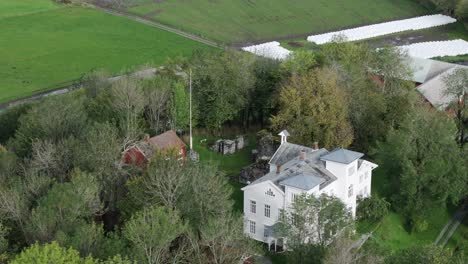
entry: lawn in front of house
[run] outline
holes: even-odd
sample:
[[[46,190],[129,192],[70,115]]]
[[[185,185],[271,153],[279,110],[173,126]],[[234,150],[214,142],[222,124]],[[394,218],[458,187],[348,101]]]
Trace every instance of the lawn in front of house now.
[[[199,153],[200,162],[211,162],[218,166],[220,170],[224,172],[229,179],[229,183],[232,187],[233,192],[232,197],[234,201],[234,210],[239,213],[243,213],[243,192],[239,189],[246,186],[238,181],[236,176],[240,173],[241,169],[253,162],[251,154],[252,150],[256,147],[256,138],[254,133],[248,133],[246,137],[248,140],[248,145],[243,149],[231,155],[223,155],[215,152],[209,148],[214,141],[218,139],[225,138],[229,139],[234,137],[234,135],[229,135],[225,137],[217,137],[210,135],[199,135],[195,136],[193,141],[195,150]]]
[[[184,30],[215,40],[226,43],[239,43],[278,39],[286,37],[331,31],[363,25],[424,15],[431,12],[414,1],[408,0],[359,0],[351,1],[329,0],[296,0],[292,1],[280,0],[244,0],[240,1],[224,0],[194,0],[190,1],[178,0],[165,1],[141,0],[134,6],[127,8],[129,12]]]
[[[105,69],[112,74],[116,74],[142,64],[160,65],[170,58],[178,56],[190,56],[195,49],[208,49],[208,46],[159,29],[154,28],[128,19],[107,14],[91,8],[72,6],[59,6],[48,0],[0,0],[0,26],[2,30],[0,40],[0,103],[13,100],[40,92],[69,85],[83,75],[95,69]]]

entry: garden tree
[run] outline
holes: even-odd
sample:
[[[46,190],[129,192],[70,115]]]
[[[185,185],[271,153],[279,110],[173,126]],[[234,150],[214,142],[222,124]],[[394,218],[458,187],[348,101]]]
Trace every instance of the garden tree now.
[[[125,225],[123,233],[125,238],[131,242],[132,251],[136,259],[141,263],[155,264],[162,263],[172,263],[171,258],[170,250],[177,238],[187,232],[188,228],[187,224],[182,221],[177,211],[160,207],[149,207],[140,212],[136,213]]]
[[[244,112],[244,120],[248,126],[251,121],[255,124],[261,123],[259,125],[263,128],[268,119],[273,113],[275,103],[274,101],[278,90],[281,77],[280,72],[280,66],[279,62],[268,58],[258,57],[254,64],[255,83],[254,88],[250,93],[249,97],[248,110]]]
[[[366,44],[357,44],[349,42],[343,42],[343,39],[336,38],[334,42],[324,45],[322,51],[324,58],[325,65],[337,71],[339,86],[344,89],[349,99],[349,118],[354,130],[354,148],[363,152],[367,152],[370,146],[378,140],[383,140],[388,130],[392,127],[398,127],[402,119],[401,117],[411,109],[416,94],[410,88],[408,82],[398,79],[408,75],[409,70],[406,64],[407,58],[405,53],[386,47],[377,51]],[[376,79],[376,74],[384,76],[383,81]]]
[[[41,264],[58,263],[83,264],[92,264],[94,263],[91,258],[85,260],[79,257],[79,253],[75,250],[71,248],[67,249],[63,248],[56,242],[49,243],[51,244],[40,245],[37,243],[28,248],[15,257],[10,263],[14,264],[33,263]]]
[[[230,51],[223,52],[199,53],[195,54],[192,61],[193,77],[193,86],[194,100],[199,110],[204,115],[199,115],[199,123],[208,128],[214,130],[220,129],[225,122],[234,120],[247,106],[249,100],[248,96],[250,92],[254,87],[255,81],[253,70],[255,59],[253,55],[244,52]]]
[[[144,113],[146,120],[149,123],[149,127],[157,133],[162,132],[167,129],[167,124],[169,120],[170,114],[170,104],[172,96],[171,87],[172,89],[173,80],[164,75],[162,76],[157,76],[153,79],[147,80],[142,81],[143,88],[146,101],[145,104],[146,104]]]
[[[289,76],[290,75],[305,75],[320,64],[321,59],[318,54],[308,50],[298,50],[288,56],[281,64],[281,69],[285,75]]]
[[[171,110],[171,125],[172,129],[184,129],[182,130],[188,129],[190,121],[189,105],[190,101],[189,94],[185,83],[181,81],[173,83],[172,91]],[[193,113],[195,113],[198,111],[193,111],[195,109],[191,109]],[[193,118],[196,120],[196,114]]]
[[[95,98],[104,90],[109,88],[111,84],[109,80],[110,76],[108,73],[103,70],[96,70],[84,76],[85,77],[81,80],[82,86],[86,92],[87,96],[90,98]]]
[[[380,221],[383,217],[387,215],[389,210],[390,204],[385,198],[381,198],[375,195],[362,199],[358,200],[357,213],[357,218],[361,220],[368,220],[374,222]]]
[[[5,109],[0,113],[0,144],[6,144],[10,138],[14,136],[15,132],[19,125],[19,117],[28,111],[32,105],[31,103],[25,103],[23,104]]]
[[[81,168],[91,172],[95,175],[99,190],[100,196],[106,210],[112,212],[116,210],[117,204],[124,194],[125,190],[124,185],[128,177],[128,173],[121,165],[122,152],[124,147],[123,141],[120,136],[116,127],[109,123],[94,123],[88,130],[84,136],[85,140],[80,152],[80,158],[79,163]]]
[[[386,189],[388,193],[386,195],[391,197],[392,205],[408,218],[416,230],[422,230],[428,227],[424,219],[435,208],[445,207],[447,201],[457,202],[467,192],[467,172],[466,163],[463,159],[462,154],[455,141],[456,127],[452,120],[441,113],[429,111],[425,107],[421,106],[411,113],[407,114],[405,120],[399,129],[392,129],[389,133],[385,142],[379,142],[376,148],[373,152],[382,170],[386,171],[388,175],[393,175],[387,184]]]
[[[296,198],[290,209],[284,211],[281,215],[275,231],[280,237],[284,237],[291,252],[288,253],[288,260],[292,263],[314,263],[323,257],[325,246],[334,240],[335,235],[341,232],[352,224],[352,218],[350,212],[346,207],[338,198],[328,196],[324,194],[319,197],[311,195],[302,195]]]
[[[356,240],[351,237],[352,232],[345,232],[334,239],[333,243],[327,246],[326,253],[322,263],[327,264],[376,264],[383,263],[383,259],[382,257],[368,252],[364,252],[356,247]]]
[[[450,250],[434,245],[429,245],[427,246],[416,246],[398,251],[391,255],[385,258],[385,264],[412,264],[416,263],[435,264],[453,264],[451,263],[459,264],[463,264],[452,257]]]
[[[49,140],[52,142],[57,142],[62,139],[72,136],[78,137],[86,126],[87,116],[84,107],[85,96],[82,91],[71,92],[57,97],[48,97],[36,105],[34,105],[28,110],[26,114],[22,115],[19,120],[19,126],[15,134],[14,138],[10,139],[8,144],[9,148],[15,152],[18,156],[22,157],[30,155],[33,142],[37,140]]]
[[[457,139],[459,143],[462,147],[468,140],[468,136],[466,135],[466,131],[468,128],[468,70],[464,68],[458,68],[448,75],[444,77],[444,81],[446,85],[446,89],[444,92],[445,95],[450,98],[454,98],[454,102],[450,103],[450,107],[456,114],[456,122],[458,129],[458,134]]]
[[[57,263],[78,264],[132,264],[134,263],[117,255],[104,261],[97,260],[92,258],[93,257],[80,258],[78,251],[77,251],[72,248],[67,249],[62,247],[56,242],[52,242],[52,243],[40,245],[41,244],[36,243],[31,246],[23,251],[13,259],[10,263],[13,264],[22,264],[26,263],[45,264]]]
[[[93,175],[76,170],[72,173],[70,182],[54,184],[44,197],[40,198],[38,202],[38,206],[32,209],[31,216],[27,223],[26,230],[28,241],[50,242],[56,238],[58,232],[62,232],[66,234],[72,233],[79,225],[91,220],[93,215],[101,209],[100,202],[98,196],[98,187]]]
[[[177,208],[180,205],[182,197],[187,188],[190,179],[194,173],[197,173],[197,165],[188,161],[182,161],[178,160],[178,155],[176,151],[168,153],[158,153],[150,163],[148,168],[144,176],[140,178],[137,178],[138,186],[134,193],[134,198],[138,200],[138,204],[149,206],[155,204],[159,204],[173,210]]]
[[[455,13],[456,17],[466,22],[468,21],[468,0],[458,0],[458,2],[455,9]]]
[[[10,228],[9,228],[4,225],[0,223],[0,262],[2,263],[6,263],[6,261],[8,258],[8,252],[9,242],[7,238],[7,237],[9,234]]]
[[[140,82],[137,78],[129,76],[124,76],[111,85],[111,104],[118,117],[121,138],[123,138],[123,151],[127,150],[134,146],[140,139],[142,120],[141,115],[142,117],[146,99]]]
[[[452,15],[456,7],[457,3],[460,0],[430,0],[436,7],[439,10],[446,14],[451,15]]]
[[[200,240],[198,240],[198,246],[201,247],[201,251],[207,251],[207,259],[199,263],[227,264],[239,262],[241,260],[251,256],[258,252],[257,246],[254,241],[243,234],[243,217],[241,216],[234,215],[230,212],[226,212],[226,215],[216,217],[208,219],[200,229]]]
[[[0,185],[6,181],[10,176],[15,174],[16,170],[17,157],[13,153],[8,151],[4,146],[0,144]]]
[[[127,185],[130,193],[127,201],[130,205],[126,207],[131,211],[134,208],[141,208],[156,205],[162,205],[170,209],[176,209],[186,221],[187,220],[193,229],[198,230],[208,219],[224,215],[232,210],[233,203],[230,198],[232,191],[228,184],[223,174],[213,165],[204,163],[195,163],[187,160],[181,161],[162,155],[157,155],[151,162],[146,175],[132,179]]]
[[[345,147],[349,146],[352,142],[353,138],[353,133],[352,128],[348,120],[348,108],[344,91],[338,86],[337,73],[329,69],[319,69],[312,71],[306,75],[302,76],[292,76],[288,83],[281,88],[279,98],[279,103],[278,114],[271,118],[271,125],[273,130],[278,131],[286,128],[293,135],[296,143],[311,146],[316,140],[325,147],[330,148],[338,146]]]

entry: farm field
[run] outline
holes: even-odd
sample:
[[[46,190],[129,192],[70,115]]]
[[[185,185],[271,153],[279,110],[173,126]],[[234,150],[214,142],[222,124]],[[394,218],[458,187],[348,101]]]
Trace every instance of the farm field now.
[[[231,44],[272,40],[335,30],[385,21],[412,17],[430,13],[415,1],[407,0],[359,0],[355,1],[297,0],[292,1],[278,0],[245,0],[241,1],[221,0],[216,1],[208,0],[198,0],[188,1],[178,0],[168,1],[140,0],[139,5],[128,8],[129,12],[152,19],[156,21],[199,34],[208,38]]]
[[[0,56],[2,60],[0,67],[0,103],[13,100],[40,92],[68,85],[93,69],[103,68],[113,74],[117,74],[124,70],[146,63],[157,65],[165,62],[167,58],[181,55],[188,56],[196,49],[205,49],[209,47],[199,43],[159,29],[154,28],[120,17],[112,16],[90,8],[65,6],[59,6],[48,0],[0,0],[0,26],[2,33],[0,40]]]

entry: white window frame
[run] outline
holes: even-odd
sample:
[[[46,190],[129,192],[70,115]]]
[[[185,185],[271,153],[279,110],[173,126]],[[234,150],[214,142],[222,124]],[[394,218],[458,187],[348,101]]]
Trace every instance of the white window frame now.
[[[271,216],[271,206],[267,204],[265,204],[264,207],[264,216],[270,218]]]
[[[249,233],[252,234],[256,234],[256,222],[251,220],[249,220]]]
[[[268,238],[269,236],[267,232],[267,230],[268,230],[266,225],[264,225],[264,238]]]
[[[356,173],[355,166],[354,165],[348,168],[348,176],[350,176],[354,175],[355,171]]]
[[[250,213],[256,214],[257,202],[253,200],[250,200]]]
[[[350,184],[348,188],[348,198],[353,196],[353,184]]]

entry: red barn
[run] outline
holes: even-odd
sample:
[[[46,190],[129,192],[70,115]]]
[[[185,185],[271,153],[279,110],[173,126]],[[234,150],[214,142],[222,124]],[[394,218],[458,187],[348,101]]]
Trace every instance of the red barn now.
[[[147,164],[157,152],[162,152],[172,150],[176,150],[180,156],[180,158],[186,158],[186,147],[185,143],[181,140],[173,130],[170,130],[166,132],[157,136],[150,138],[146,138],[144,141],[140,142],[134,147],[126,151],[124,155],[123,159],[126,164],[133,164],[145,168]]]

